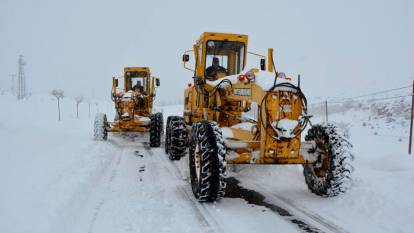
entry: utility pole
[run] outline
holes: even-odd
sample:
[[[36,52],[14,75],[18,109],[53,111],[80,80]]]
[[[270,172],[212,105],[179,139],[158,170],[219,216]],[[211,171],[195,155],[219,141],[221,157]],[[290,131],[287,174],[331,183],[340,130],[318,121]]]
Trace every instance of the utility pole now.
[[[413,135],[413,126],[414,110],[414,79],[413,81],[413,86],[412,95],[411,112],[410,130],[409,141],[409,145],[408,152],[411,156],[412,139]]]
[[[328,102],[326,99],[325,104],[325,109],[326,119],[325,117],[327,123],[328,121]]]
[[[18,61],[18,71],[17,90],[17,99],[19,100],[24,99],[27,95],[27,90],[25,76],[24,67],[26,64],[22,55],[20,55]]]

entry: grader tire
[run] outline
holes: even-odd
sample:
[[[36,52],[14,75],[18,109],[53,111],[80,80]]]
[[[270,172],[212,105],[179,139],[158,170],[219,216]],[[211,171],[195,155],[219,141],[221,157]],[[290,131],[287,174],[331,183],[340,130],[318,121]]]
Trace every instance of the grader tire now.
[[[97,113],[99,114],[96,114],[94,122],[94,139],[97,140],[101,141],[103,140],[107,140],[107,134],[108,136],[107,128],[106,128],[108,125],[106,114],[102,113]]]
[[[325,123],[320,125],[314,125],[308,132],[305,138],[306,141],[315,141],[316,145],[316,149],[315,153],[319,153],[319,158],[325,157],[327,159],[319,159],[317,164],[304,165],[304,169],[303,171],[308,189],[314,194],[325,197],[333,197],[345,192],[351,185],[351,174],[353,170],[351,163],[353,161],[354,157],[351,151],[352,145],[349,141],[346,135],[339,127],[332,123]]]
[[[225,158],[226,150],[223,139],[221,130],[215,122],[211,121],[205,121],[198,123],[194,123],[192,127],[192,132],[190,141],[189,160],[192,191],[199,202],[213,202],[222,198],[225,194],[226,182],[225,178],[226,168],[226,163]]]
[[[161,139],[163,130],[163,117],[162,113],[155,113],[150,116],[151,123],[150,124],[150,147],[160,147],[161,143]]]
[[[166,140],[165,147],[166,153],[169,154],[169,160],[178,160],[185,155],[187,146],[187,140],[188,142],[187,135],[186,126],[182,117],[176,116],[169,116],[167,119]]]
[[[165,147],[164,145],[165,153],[168,154],[169,154],[170,140],[169,135],[170,127],[170,123],[172,116],[168,116],[167,118],[165,139]]]

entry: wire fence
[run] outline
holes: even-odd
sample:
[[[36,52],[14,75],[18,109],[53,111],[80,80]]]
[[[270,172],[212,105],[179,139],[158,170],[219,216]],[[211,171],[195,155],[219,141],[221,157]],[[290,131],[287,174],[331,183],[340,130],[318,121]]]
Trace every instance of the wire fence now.
[[[385,137],[396,138],[400,141],[409,141],[409,134],[408,134],[411,115],[411,100],[413,96],[412,90],[414,86],[409,85],[403,86],[349,97],[335,98],[329,98],[325,101],[321,101],[308,104],[309,113],[320,120],[327,121],[337,114],[344,114],[350,110],[360,111],[359,110],[368,112],[368,118],[362,122],[363,126],[370,127],[373,131],[373,135],[380,137]],[[374,125],[371,121],[375,120],[383,123]],[[404,127],[403,131],[394,130],[392,130],[399,127]]]

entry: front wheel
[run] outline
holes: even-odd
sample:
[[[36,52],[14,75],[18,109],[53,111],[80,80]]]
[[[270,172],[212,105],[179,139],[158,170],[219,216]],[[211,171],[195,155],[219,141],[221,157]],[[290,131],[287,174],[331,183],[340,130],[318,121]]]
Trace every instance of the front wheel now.
[[[161,139],[163,130],[163,117],[162,113],[155,113],[150,116],[150,147],[160,147],[161,143]]]
[[[346,191],[351,186],[351,174],[353,170],[351,163],[354,157],[351,151],[352,146],[345,134],[339,127],[331,123],[325,123],[320,125],[314,125],[308,132],[305,138],[306,141],[314,141],[316,146],[312,152],[317,154],[318,158],[315,164],[304,165],[304,174],[306,183],[310,191],[320,196],[329,197],[336,196]]]
[[[165,140],[165,151],[169,156],[170,160],[178,160],[185,155],[187,146],[187,135],[186,126],[183,117],[175,116],[169,116],[167,119],[166,135]]]
[[[108,136],[107,127],[109,124],[108,125],[106,114],[102,113],[97,113],[95,117],[94,124],[94,139],[97,140],[107,140],[107,134]]]
[[[212,202],[218,200],[224,196],[226,184],[225,178],[226,168],[226,163],[225,158],[226,150],[223,139],[221,130],[215,122],[208,121],[198,123],[194,123],[192,127],[192,132],[190,141],[189,160],[192,190],[196,198],[201,202]]]

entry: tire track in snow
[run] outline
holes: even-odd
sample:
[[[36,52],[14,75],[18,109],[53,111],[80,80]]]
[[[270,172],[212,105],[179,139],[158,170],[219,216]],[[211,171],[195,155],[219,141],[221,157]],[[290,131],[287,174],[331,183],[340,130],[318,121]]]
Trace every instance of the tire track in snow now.
[[[257,185],[253,184],[251,185],[255,185],[257,190],[262,190],[259,192],[250,190],[260,195],[266,194],[266,201],[262,200],[262,204],[255,203],[251,203],[257,205],[261,205],[266,207],[286,220],[295,225],[303,232],[308,233],[322,233],[326,232],[343,233],[348,233],[345,230],[326,220],[319,216],[310,213],[272,194],[262,192],[263,190],[267,190]],[[206,207],[201,203],[198,202],[193,196],[192,191],[182,187],[178,187],[184,196],[192,202],[197,212],[201,214],[206,221],[213,221],[215,226],[220,226]],[[182,176],[180,169],[174,161],[169,161],[166,155],[162,162],[166,162],[172,167],[174,171],[169,170],[180,180],[188,180]],[[245,197],[237,197],[243,199],[250,203],[252,201]],[[240,189],[245,189],[242,187],[236,187],[240,193]],[[272,200],[269,200],[268,196],[273,196]],[[228,178],[229,180],[234,179],[235,178]],[[189,183],[187,187],[191,187]],[[151,148],[147,148],[149,151]],[[223,233],[223,230],[219,231]]]
[[[177,184],[176,191],[183,200],[183,203],[188,203],[200,228],[198,229],[205,233],[211,233],[216,232],[220,233],[224,232],[223,227],[220,222],[207,206],[203,203],[199,203],[193,196],[188,179],[182,172],[183,168],[179,166],[176,162],[170,161],[163,151],[159,148],[150,148],[148,143],[135,141],[133,146],[128,142],[116,145],[121,150],[118,155],[122,157],[125,153],[134,153],[131,147],[135,149],[143,150],[145,157],[151,157],[150,161],[145,162],[153,162],[156,166],[154,171],[150,173],[150,167],[148,167],[148,171],[147,178],[154,179],[155,183],[157,175],[154,172],[158,173],[156,170],[162,169],[173,176],[178,180],[182,181],[183,185]],[[272,199],[266,199],[274,208],[268,208],[286,220],[297,226],[301,231],[306,232],[318,233],[321,232],[343,232],[333,228],[329,230],[325,230],[325,228],[329,228],[320,223],[316,223],[316,226],[323,225],[321,228],[316,228],[314,223],[319,221],[314,219],[310,219],[314,221],[303,221],[304,218],[299,218],[296,212],[301,212],[299,211],[293,211],[285,205],[281,205],[278,200]],[[109,179],[110,184],[116,177],[116,171],[121,163],[121,157],[114,156],[110,165],[102,179]],[[105,197],[100,201],[96,203],[91,217],[91,221],[89,229],[89,233],[94,232],[94,227],[98,222],[99,215],[105,204]],[[256,190],[264,190],[257,186]],[[268,197],[269,193],[263,193]],[[109,188],[111,185],[104,185]],[[309,216],[307,216],[306,220],[308,220]]]
[[[200,204],[198,201],[193,198],[192,193],[188,193],[185,186],[177,186],[177,190],[185,201],[189,202],[197,220],[198,220],[203,232],[208,233],[224,233],[224,231],[218,227],[219,225],[212,216],[208,213],[199,208]],[[176,179],[181,180],[185,182],[186,179],[181,176],[179,168],[177,167],[175,163],[169,160],[167,155],[163,151],[160,155],[165,155],[163,159],[158,155],[160,154],[155,155],[151,149],[154,148],[149,147],[148,143],[144,143],[144,147],[147,153],[151,156],[156,157],[159,162],[164,165],[164,168],[172,175],[176,177]],[[209,223],[213,220],[213,224]],[[188,184],[185,185],[189,188]]]
[[[118,149],[119,151],[115,152],[116,154],[111,160],[111,162],[107,165],[106,170],[102,172],[100,180],[107,179],[109,182],[97,182],[96,186],[99,186],[99,184],[104,185],[103,188],[104,189],[112,190],[111,186],[118,175],[119,168],[121,164],[122,158],[126,156],[126,154],[132,149],[130,148],[135,148],[136,145],[130,145],[135,142],[136,137],[126,136],[122,135],[118,135],[113,138],[107,140],[106,142],[113,145],[113,147]],[[105,204],[110,198],[110,197],[104,195],[99,202],[95,205],[90,222],[88,228],[88,233],[93,233],[96,225],[98,221],[98,218],[102,208]]]
[[[280,207],[273,204],[269,204],[273,207],[266,206],[267,208],[283,217],[298,227],[302,231],[306,233],[326,233],[318,228],[312,226],[306,222],[289,213],[288,211]],[[214,223],[208,225],[221,226],[206,207],[204,203],[198,202],[194,197],[192,192],[190,188],[179,187],[180,190],[186,198],[192,202],[195,209],[198,213],[200,213],[207,223],[210,222]],[[187,187],[191,187],[191,186],[187,179],[181,176],[180,169],[175,162],[168,160],[166,155],[164,160],[172,167],[174,171],[172,173],[179,179],[188,181]],[[223,232],[225,231],[219,228],[217,232]],[[245,200],[249,203],[249,201],[242,197],[238,197]],[[224,197],[228,197],[227,195]],[[252,203],[256,205],[258,204]]]
[[[119,166],[121,162],[123,155],[125,151],[123,148],[122,151],[118,153],[117,152],[117,157],[115,163],[112,161],[109,166],[111,170],[110,175],[108,179],[108,183],[107,188],[110,188],[113,182],[117,175],[117,169]],[[96,224],[98,217],[103,205],[105,204],[107,198],[104,198],[95,206],[91,221],[88,228],[88,233],[93,233],[94,227]],[[121,148],[121,145],[111,140],[112,144],[117,148]],[[105,176],[105,174],[102,175]]]
[[[88,233],[92,233],[96,222],[98,217],[98,215],[105,201],[103,200],[101,200],[95,208],[88,230]]]
[[[329,232],[322,228],[318,227],[306,220],[304,218],[294,214],[279,202],[266,198],[263,194],[253,190],[245,188],[239,185],[240,182],[234,177],[228,177],[227,180],[226,197],[235,198],[239,198],[243,199],[249,203],[259,206],[263,206],[269,209],[274,213],[279,215],[283,219],[291,223],[297,227],[300,231],[307,233],[320,233]]]
[[[195,199],[191,189],[190,188],[191,186],[189,182],[185,178],[181,176],[181,174],[180,170],[173,160],[171,163],[169,163],[173,168],[175,175],[178,178],[186,181],[186,186],[182,187],[184,186],[179,187],[179,190],[186,198],[188,200],[192,203],[192,206],[196,213],[201,216],[208,225],[211,230],[211,231],[208,232],[218,232],[222,233],[226,232],[224,230],[220,228],[220,224],[218,222],[210,212],[205,206],[205,204],[199,202]],[[215,226],[214,228],[211,226]]]
[[[291,213],[292,212],[297,212],[303,216],[316,223],[322,226],[331,232],[338,233],[348,233],[348,231],[328,220],[327,220],[315,213],[311,213],[311,212],[299,207],[292,201],[280,195],[269,192],[267,188],[262,185],[255,183],[248,182],[248,184],[253,186],[260,190],[264,190],[260,192],[265,195],[267,199],[271,199],[268,201],[272,201],[272,203],[283,203],[285,209],[289,209]]]
[[[96,168],[93,173],[89,176],[82,182],[79,185],[68,201],[61,207],[59,212],[62,213],[56,221],[52,226],[55,232],[73,232],[73,228],[77,226],[78,218],[78,212],[82,210],[84,206],[90,199],[91,195],[98,186],[99,183],[104,179],[115,160],[117,156],[107,156],[113,153],[113,150],[105,151],[98,150],[100,142],[96,142],[88,148],[88,153],[93,152],[98,154],[103,157],[107,157],[106,159],[101,160],[101,163]],[[108,142],[116,147],[119,147],[119,143],[110,139],[106,142]]]

